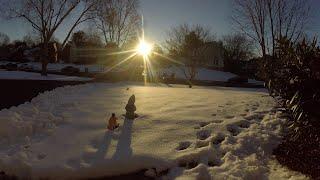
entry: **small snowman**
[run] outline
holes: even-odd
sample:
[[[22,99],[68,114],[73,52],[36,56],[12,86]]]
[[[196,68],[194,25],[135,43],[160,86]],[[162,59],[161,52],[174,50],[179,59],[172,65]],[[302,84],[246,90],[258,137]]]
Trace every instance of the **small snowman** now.
[[[135,95],[132,95],[129,99],[127,104],[125,108],[126,109],[126,113],[125,117],[128,119],[132,119],[132,120],[136,117],[135,113],[136,109],[135,102]]]

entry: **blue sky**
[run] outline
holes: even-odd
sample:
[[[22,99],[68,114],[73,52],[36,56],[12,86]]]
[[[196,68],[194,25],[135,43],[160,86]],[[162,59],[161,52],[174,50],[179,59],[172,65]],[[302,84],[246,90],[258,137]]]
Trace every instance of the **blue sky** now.
[[[166,37],[166,32],[172,27],[182,23],[201,24],[210,27],[213,33],[217,35],[218,38],[233,31],[232,26],[232,22],[230,18],[232,11],[232,0],[141,0],[141,6],[140,10],[143,15],[145,20],[146,38],[150,41],[154,41],[160,43],[164,41]],[[2,19],[0,21],[0,32],[4,32],[10,36],[11,40],[20,39],[28,32],[32,32],[32,28],[27,24],[19,20],[12,20],[10,21]],[[313,14],[312,30],[309,34],[318,34],[320,31],[320,12],[316,10],[320,9],[320,0],[312,0]],[[65,30],[68,25],[65,25],[54,35],[61,40],[65,35]]]

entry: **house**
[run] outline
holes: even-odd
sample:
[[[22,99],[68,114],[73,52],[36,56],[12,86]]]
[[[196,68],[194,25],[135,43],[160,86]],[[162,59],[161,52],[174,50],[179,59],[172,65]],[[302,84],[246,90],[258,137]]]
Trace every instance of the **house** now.
[[[108,65],[112,64],[117,61],[121,56],[115,52],[120,52],[120,48],[114,44],[108,44],[104,47],[93,47],[89,46],[77,47],[73,42],[70,46],[69,51],[69,59],[70,63],[81,64],[94,64],[96,63]]]
[[[219,70],[223,70],[224,66],[224,50],[222,42],[211,41],[206,43],[201,47],[194,51],[192,57],[198,62],[198,66],[206,67],[206,68]]]

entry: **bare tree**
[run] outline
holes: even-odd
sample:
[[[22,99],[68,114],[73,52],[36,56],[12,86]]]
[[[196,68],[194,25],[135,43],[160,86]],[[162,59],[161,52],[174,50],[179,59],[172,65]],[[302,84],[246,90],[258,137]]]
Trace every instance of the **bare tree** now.
[[[80,12],[80,14],[76,19],[76,20],[73,24],[70,30],[69,30],[67,35],[64,40],[62,44],[62,50],[65,47],[72,33],[76,27],[82,23],[83,23],[89,20],[94,19],[94,17],[91,12],[98,4],[98,0],[82,0],[83,4],[82,9],[78,12]]]
[[[139,4],[139,0],[100,0],[98,5],[94,12],[95,19],[95,23],[97,27],[102,33],[106,44],[111,43],[116,43],[119,47],[123,44],[125,44],[128,39],[137,34],[139,28],[141,23],[141,19],[138,12]]]
[[[235,15],[233,16],[233,20],[237,23],[242,31],[248,36],[256,41],[259,45],[261,49],[262,56],[266,56],[267,52],[267,39],[266,41],[267,35],[267,10],[265,2],[265,0],[234,0],[236,6],[235,7]]]
[[[167,33],[168,38],[166,42],[165,48],[169,51],[171,55],[178,56],[182,56],[183,54],[183,48],[185,45],[186,36],[190,34],[192,32],[194,32],[197,37],[204,42],[212,41],[214,38],[209,28],[198,24],[196,25],[183,24],[175,27],[172,27]]]
[[[11,0],[7,1],[7,5],[9,12],[9,17],[21,18],[30,24],[34,29],[34,30],[40,34],[42,54],[41,58],[42,66],[42,75],[47,75],[47,71],[49,44],[50,41],[57,30],[70,15],[77,10],[77,7],[80,7],[82,1],[84,4],[84,8],[82,12],[81,10],[79,16],[74,23],[69,31],[68,31],[66,39],[68,39],[71,33],[75,27],[86,20],[85,14],[93,7],[95,1],[93,0],[55,0]],[[65,39],[64,44],[67,43]]]
[[[0,33],[0,46],[2,46],[6,45],[10,43],[10,39],[8,35],[1,32]]]
[[[192,82],[197,74],[197,67],[200,61],[194,55],[199,48],[200,48],[207,42],[213,41],[214,37],[211,33],[209,28],[199,25],[193,25],[183,24],[176,27],[171,28],[168,32],[168,39],[166,42],[166,48],[169,52],[169,55],[176,58],[181,58],[184,65],[181,70],[182,70],[185,76],[188,80],[191,86]]]
[[[238,73],[236,72],[240,70],[240,63],[241,61],[245,61],[249,59],[253,56],[253,46],[252,41],[249,40],[246,36],[242,34],[237,33],[235,34],[227,35],[223,37],[224,57],[224,61],[225,69],[228,71]]]
[[[235,6],[235,12],[233,16],[233,19],[241,30],[249,37],[256,41],[259,45],[263,56],[269,54],[274,55],[274,52],[276,41],[282,37],[286,37],[294,42],[300,39],[304,31],[305,31],[310,18],[310,5],[309,0],[234,0]]]

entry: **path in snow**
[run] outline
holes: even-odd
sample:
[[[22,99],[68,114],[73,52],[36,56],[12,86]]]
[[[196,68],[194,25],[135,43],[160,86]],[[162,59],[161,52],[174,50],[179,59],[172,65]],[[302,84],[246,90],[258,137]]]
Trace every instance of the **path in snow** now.
[[[281,167],[274,159],[272,155],[272,150],[280,142],[282,129],[285,120],[277,110],[273,99],[261,90],[251,89],[213,87],[207,88],[196,87],[192,89],[178,87],[153,87],[135,86],[120,83],[116,84],[88,84],[70,87],[58,88],[51,92],[47,92],[36,97],[31,102],[6,110],[0,111],[0,135],[1,139],[0,160],[0,168],[9,173],[13,173],[25,177],[95,177],[128,173],[146,168],[150,168],[145,174],[149,176],[161,176],[165,179],[183,178],[187,177],[197,179],[223,178],[232,179],[240,178],[245,179],[304,179],[304,176]],[[133,121],[124,119],[122,115],[128,99],[132,94],[136,95],[137,113],[141,116]],[[117,114],[121,125],[119,129],[113,132],[105,130],[107,120],[113,111]]]

